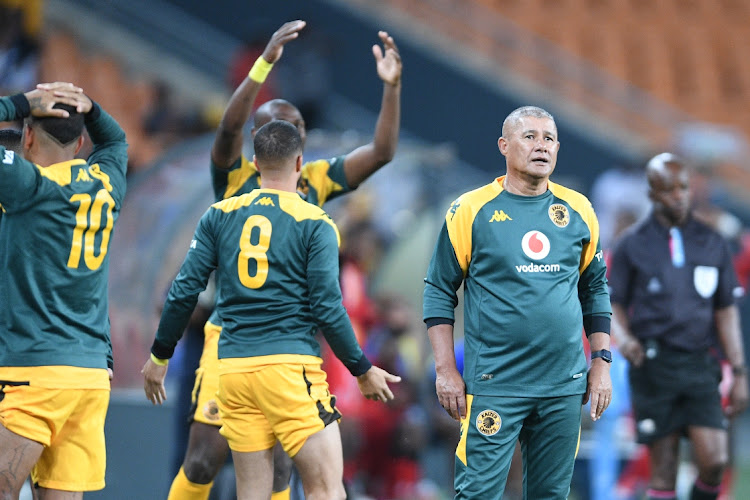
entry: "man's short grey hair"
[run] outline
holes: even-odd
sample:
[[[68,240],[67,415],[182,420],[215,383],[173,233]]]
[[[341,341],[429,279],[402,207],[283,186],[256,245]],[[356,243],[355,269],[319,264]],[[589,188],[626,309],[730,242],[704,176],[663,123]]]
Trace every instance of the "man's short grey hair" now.
[[[502,125],[502,133],[503,137],[507,137],[510,133],[518,124],[521,118],[529,116],[537,118],[543,118],[550,119],[556,125],[554,117],[548,112],[540,107],[532,106],[524,106],[514,110],[507,116]]]

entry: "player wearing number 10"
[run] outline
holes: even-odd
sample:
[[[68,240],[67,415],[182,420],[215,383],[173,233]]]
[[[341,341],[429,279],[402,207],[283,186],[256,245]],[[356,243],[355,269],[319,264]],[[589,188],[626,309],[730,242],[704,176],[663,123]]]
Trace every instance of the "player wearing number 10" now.
[[[105,474],[104,422],[108,406],[112,360],[108,313],[108,246],[126,188],[127,146],[124,133],[115,120],[70,83],[43,84],[33,91],[0,99],[0,121],[25,119],[22,141],[23,157],[0,146],[0,201],[5,210],[0,234],[0,417],[0,498],[15,498],[30,470],[42,498],[60,498],[55,491],[78,492],[103,489]],[[82,146],[84,125],[95,145],[88,161],[74,158]]]

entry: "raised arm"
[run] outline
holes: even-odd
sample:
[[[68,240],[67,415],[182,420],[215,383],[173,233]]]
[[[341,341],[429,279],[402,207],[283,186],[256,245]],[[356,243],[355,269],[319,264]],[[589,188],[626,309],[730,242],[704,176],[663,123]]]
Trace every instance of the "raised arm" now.
[[[245,124],[250,117],[254,103],[262,85],[271,69],[272,65],[280,59],[285,44],[299,36],[299,31],[304,28],[306,22],[299,20],[284,23],[271,37],[261,57],[256,62],[247,77],[234,92],[229,101],[217,130],[211,154],[213,162],[218,168],[228,169],[241,156],[243,143],[243,132]]]
[[[385,30],[378,33],[383,44],[383,48],[375,44],[372,49],[376,62],[377,72],[384,85],[380,112],[377,121],[373,141],[354,150],[345,157],[344,168],[348,185],[353,189],[383,166],[392,160],[397,147],[400,124],[400,103],[402,64],[398,49],[392,37]]]

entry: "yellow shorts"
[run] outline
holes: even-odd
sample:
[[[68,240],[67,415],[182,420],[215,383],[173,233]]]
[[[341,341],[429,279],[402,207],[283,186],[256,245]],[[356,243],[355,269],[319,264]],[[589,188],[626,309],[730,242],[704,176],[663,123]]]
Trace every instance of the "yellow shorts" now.
[[[104,427],[110,396],[108,376],[106,370],[68,367],[2,367],[0,371],[0,423],[11,432],[44,445],[44,449],[32,472],[32,480],[42,487],[67,491],[92,491],[104,489],[105,483],[106,457]],[[84,384],[94,388],[57,388],[39,387],[46,385],[73,385],[69,383],[46,383],[46,376],[53,372],[61,380],[77,379],[82,376],[87,379]]]
[[[217,396],[219,384],[218,343],[222,328],[207,321],[204,327],[204,347],[196,374],[195,383],[192,394],[192,405],[189,413],[194,421],[210,425],[218,426],[222,425],[217,403]]]
[[[272,448],[278,439],[290,457],[294,457],[304,444],[307,438],[342,417],[335,407],[335,397],[329,393],[325,372],[321,368],[320,357],[303,356],[311,360],[311,364],[268,364],[252,367],[251,371],[228,373],[222,369],[218,399],[223,425],[220,432],[227,440],[231,449],[238,452],[254,452]],[[279,358],[282,356],[267,356],[266,358]]]

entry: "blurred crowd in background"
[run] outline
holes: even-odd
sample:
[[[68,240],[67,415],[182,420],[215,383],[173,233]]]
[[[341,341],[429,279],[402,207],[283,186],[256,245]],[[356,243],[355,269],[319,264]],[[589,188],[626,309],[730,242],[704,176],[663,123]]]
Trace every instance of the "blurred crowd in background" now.
[[[364,350],[373,363],[401,376],[403,381],[393,389],[397,398],[388,406],[361,398],[355,382],[343,366],[324,348],[325,368],[339,408],[345,417],[341,422],[348,486],[363,498],[403,500],[447,498],[452,484],[453,456],[459,427],[438,404],[434,392],[434,375],[418,298],[408,286],[403,291],[373,284],[383,278],[383,269],[389,259],[407,259],[391,269],[413,268],[421,274],[427,260],[407,262],[415,256],[402,248],[418,227],[419,214],[427,212],[436,232],[450,192],[446,189],[436,197],[433,173],[414,174],[403,159],[395,175],[384,168],[382,179],[399,179],[382,183],[376,175],[351,196],[333,206],[331,213],[341,232],[341,281],[345,304]],[[43,0],[0,0],[0,94],[7,95],[32,89],[38,81],[70,81],[80,86],[116,118],[128,135],[131,178],[150,170],[170,148],[213,132],[218,122],[215,103],[185,106],[167,82],[150,76],[129,73],[114,56],[81,45],[75,34],[62,30],[46,31],[43,21]],[[581,481],[572,488],[576,499],[636,498],[645,490],[649,469],[642,450],[633,443],[633,423],[629,415],[624,359],[616,356],[613,373],[616,401],[600,423],[593,424],[584,417],[581,457],[587,460],[589,472],[576,470],[576,477],[597,477],[599,481]],[[322,118],[328,98],[327,53],[331,48],[323,37],[313,33],[307,46],[313,48],[287,57],[266,83],[256,103],[282,96],[297,104],[311,130],[326,124]],[[614,165],[596,177],[588,194],[600,219],[602,245],[608,252],[621,232],[650,212],[643,162]],[[736,253],[736,269],[744,287],[750,279],[750,234],[741,218],[724,208],[730,197],[725,185],[716,182],[710,166],[698,165],[692,188],[697,215],[721,232],[731,243]],[[170,375],[182,394],[175,413],[189,401],[192,377],[202,345],[200,326],[189,329]],[[250,38],[235,57],[226,77],[226,90],[231,92],[261,52],[269,33]],[[133,359],[144,358],[157,313],[155,305],[152,318],[141,318],[147,333]],[[519,470],[512,471],[506,498],[520,498]],[[131,373],[114,379],[114,387],[138,385]],[[489,182],[490,178],[468,173],[463,182]],[[606,446],[585,446],[590,441],[605,440]],[[113,319],[113,337],[123,334]],[[114,338],[116,357],[122,341]],[[20,123],[7,123],[0,126],[20,128]],[[178,446],[173,455],[180,458],[184,455]],[[461,342],[458,338],[457,351],[460,366]],[[454,192],[460,192],[464,185],[453,185]],[[204,164],[208,190],[208,162]],[[194,322],[202,327],[205,317]]]

